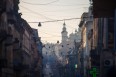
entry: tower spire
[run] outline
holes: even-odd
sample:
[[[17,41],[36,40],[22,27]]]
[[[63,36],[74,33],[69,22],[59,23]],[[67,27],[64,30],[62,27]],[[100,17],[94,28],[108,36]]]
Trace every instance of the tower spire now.
[[[64,20],[63,26],[67,26],[66,25]]]
[[[68,40],[68,35],[67,37],[68,31],[67,33],[66,26],[65,21],[64,21],[62,30],[61,35],[62,33],[62,42]]]

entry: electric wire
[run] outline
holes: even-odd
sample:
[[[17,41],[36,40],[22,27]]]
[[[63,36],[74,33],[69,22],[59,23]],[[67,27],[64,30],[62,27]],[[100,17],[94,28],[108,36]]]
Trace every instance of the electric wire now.
[[[53,37],[51,37],[52,39],[53,37],[62,37],[58,35],[50,34],[44,31],[39,31],[43,33],[51,36],[53,36]],[[72,29],[75,29],[75,28],[69,26],[66,26],[72,28]],[[43,38],[45,38],[44,36]],[[50,38],[50,37],[49,37]]]
[[[44,43],[48,43],[48,41],[53,41],[52,42],[54,41],[55,42],[59,41],[57,40],[47,40],[47,41],[45,40],[40,40]]]
[[[21,5],[20,4],[21,7],[37,15],[39,15],[45,18],[46,19],[53,20],[55,19],[52,19],[41,14],[32,10],[25,7]]]
[[[47,5],[60,1],[58,0],[53,1],[46,3],[42,4],[34,3],[26,2],[22,0],[21,0],[22,2],[27,4],[34,5]]]
[[[73,6],[86,5],[90,5],[88,4],[64,4],[66,5],[62,4],[52,4],[59,1],[60,0],[57,0],[50,2],[42,4],[36,3],[26,2],[22,0],[21,1],[21,2],[26,4],[33,5],[47,5],[60,6]]]
[[[75,29],[75,28],[68,25],[66,26],[73,29]],[[45,32],[46,31],[44,27],[44,30],[41,30]],[[48,34],[47,31],[46,34]],[[59,36],[57,36],[57,37],[61,37]],[[56,31],[55,33],[57,33]],[[30,16],[30,15],[29,14],[29,16]],[[32,16],[31,15],[31,17],[32,17]],[[46,29],[47,29],[47,28],[46,27]],[[41,32],[41,31],[40,30],[40,32]],[[50,34],[49,33],[49,35],[50,35]],[[52,38],[52,37],[51,36],[51,38]],[[56,37],[56,36],[55,36],[55,37]]]
[[[65,19],[57,20],[49,18],[39,13],[33,11],[25,7],[20,5],[20,6],[29,11],[33,13],[38,15],[38,13],[41,17],[42,16],[47,19],[48,19],[53,21],[46,21],[40,23],[53,22],[64,21],[69,20],[80,19],[82,18],[73,18]],[[30,23],[38,23],[40,22],[27,22]],[[72,27],[71,26],[71,28],[72,28]],[[73,27],[73,29],[74,29],[74,28]]]
[[[53,21],[43,21],[43,22],[28,22],[28,23],[48,23],[48,22],[59,22],[59,21],[75,20],[75,19],[81,19],[81,18],[69,18],[69,19],[53,20]],[[70,26],[67,27],[70,27],[70,28],[75,29],[76,29]],[[63,24],[63,23],[62,23]],[[66,25],[67,26],[67,25]]]
[[[74,29],[76,28],[70,26],[66,25],[66,26],[71,28]],[[30,23],[40,23],[38,22],[27,22]],[[63,24],[62,22],[61,24]],[[26,14],[25,13],[25,15],[26,15]],[[31,13],[31,15],[32,15],[32,14]],[[30,15],[29,14],[29,16],[30,16]]]
[[[29,11],[31,11],[33,13],[38,15],[38,14],[48,19],[52,20],[54,21],[46,21],[40,23],[50,22],[54,22],[63,21],[67,20],[78,19],[78,18],[73,18],[67,19],[57,20],[49,18],[39,13],[33,11],[27,8],[20,5],[22,7],[28,10]],[[30,23],[38,23],[40,22],[27,22]],[[70,28],[72,28],[71,26]],[[81,18],[79,18],[79,19],[80,19]],[[73,27],[73,29],[74,29],[74,28]]]
[[[68,8],[62,9],[58,9],[46,11],[42,11],[41,13],[49,13],[53,12],[51,13],[58,12],[63,12],[66,11],[64,12],[69,11],[74,11],[72,10],[76,11],[74,10],[78,11],[79,11],[83,8],[85,7],[75,7],[73,8]],[[30,12],[23,12],[26,13],[32,13]],[[42,10],[41,8],[40,10]],[[79,10],[77,10],[77,9],[78,9]],[[52,14],[52,16],[53,16],[53,15]]]
[[[62,21],[71,20],[78,19],[82,19],[80,18],[71,18],[67,19],[64,19],[58,20],[46,21],[40,22],[43,23],[54,22]],[[38,22],[27,22],[30,23],[40,23]]]
[[[88,4],[70,4],[64,5],[58,4],[54,4],[54,6],[74,6],[85,5],[90,5]],[[52,3],[52,5],[53,5],[53,4]]]
[[[49,37],[41,37],[44,38],[52,38],[61,37],[59,36],[51,37],[53,36]]]
[[[42,33],[49,35],[56,37],[60,37],[62,36],[51,34],[50,34],[46,32],[42,31]],[[31,10],[22,6],[20,6],[36,14],[39,14],[35,12],[34,12]],[[46,18],[48,18],[47,16]],[[40,13],[40,15],[41,15],[41,14]],[[42,16],[43,16],[43,15],[42,14]],[[45,16],[44,15],[44,17],[45,17]],[[50,19],[50,18],[49,17],[49,19]]]
[[[76,28],[70,26],[66,25],[66,26],[71,28],[74,29]],[[31,16],[32,18],[32,13]],[[29,14],[28,16],[30,16]],[[62,22],[61,24],[63,24]],[[25,13],[25,15],[26,15],[26,14]],[[36,17],[36,16],[35,15],[35,17]]]
[[[26,9],[31,12],[33,12],[33,13],[38,15],[38,14],[45,17],[45,18],[53,20],[54,21],[48,21],[42,22],[40,23],[51,22],[61,21],[68,20],[79,19],[81,18],[74,18],[66,19],[58,20],[54,20],[43,15],[39,13],[33,11],[27,8],[20,5],[22,7]],[[43,32],[43,33],[57,37],[61,37],[62,36],[52,35],[54,34],[49,34],[45,32]],[[38,23],[38,22],[37,21],[37,23]],[[68,27],[69,27],[69,26],[68,25]],[[71,26],[71,28],[72,28],[72,27]]]

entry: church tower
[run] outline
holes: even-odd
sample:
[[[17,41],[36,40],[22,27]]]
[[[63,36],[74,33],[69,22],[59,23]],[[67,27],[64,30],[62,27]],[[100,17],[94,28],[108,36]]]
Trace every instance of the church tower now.
[[[68,39],[68,35],[67,37],[68,32],[66,30],[66,26],[65,22],[64,22],[61,34],[62,34],[62,42],[69,40]]]

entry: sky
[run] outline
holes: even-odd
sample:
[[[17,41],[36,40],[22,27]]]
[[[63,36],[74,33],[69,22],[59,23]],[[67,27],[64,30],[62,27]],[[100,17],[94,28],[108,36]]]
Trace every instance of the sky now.
[[[46,42],[52,43],[56,43],[58,41],[62,42],[61,41],[61,33],[63,26],[64,21],[66,23],[66,27],[67,29],[68,35],[73,32],[73,34],[76,28],[78,31],[78,25],[80,21],[80,19],[72,19],[73,18],[80,18],[83,13],[83,12],[87,12],[88,10],[89,4],[89,0],[20,0],[19,8],[21,9],[18,11],[22,13],[22,18],[24,18],[29,24],[32,28],[38,29],[38,33],[40,38],[41,36],[41,41],[44,43],[48,43]],[[40,27],[38,26],[38,22],[42,22],[41,24],[42,26]],[[64,20],[66,19],[71,19],[73,20]],[[61,21],[57,21],[55,20],[63,20]],[[46,21],[50,21],[50,22],[46,22]],[[37,22],[37,23],[33,23],[33,22]],[[57,22],[51,22],[54,21],[55,21]]]

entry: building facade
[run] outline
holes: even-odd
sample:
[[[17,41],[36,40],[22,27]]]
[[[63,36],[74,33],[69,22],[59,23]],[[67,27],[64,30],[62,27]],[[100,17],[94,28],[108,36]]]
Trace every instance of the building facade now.
[[[113,70],[114,70],[111,74],[111,71],[110,74],[111,76],[115,76],[114,71],[115,68],[114,68],[116,64],[115,57],[115,19],[115,11],[116,5],[114,3],[116,2],[113,0],[107,0],[105,4],[104,3],[105,0],[100,1],[98,0],[91,0],[94,1],[90,3],[94,4],[89,7],[89,11],[86,19],[86,13],[83,13],[81,21],[79,25],[82,29],[81,35],[82,35],[81,43],[78,53],[79,67],[80,71],[79,69],[80,75],[81,73],[83,77],[88,77],[92,76],[92,74],[91,72],[93,69],[96,70],[96,77],[102,77],[107,76],[109,75],[108,71],[112,69]],[[110,4],[112,5],[109,5]],[[105,9],[107,10],[104,10]]]
[[[93,2],[93,10],[94,22],[93,20],[94,24],[93,23],[95,32],[93,34],[93,42],[94,44],[92,45],[95,45],[97,54],[99,58],[99,68],[101,68],[97,71],[99,71],[99,76],[97,77],[109,76],[110,73],[110,76],[114,76],[115,77],[116,75],[114,71],[116,71],[115,68],[116,64],[115,57],[116,59],[115,46],[115,40],[116,40],[115,36],[116,38],[115,33],[116,35],[115,28],[115,22],[116,18],[115,20],[116,11],[115,13],[116,5],[115,6],[116,1],[114,0],[108,0],[104,3],[105,0],[100,0],[102,1],[96,0],[92,0]],[[113,72],[108,72],[111,71],[112,68]],[[95,62],[97,63],[96,60]],[[106,10],[103,10],[104,9]]]
[[[81,41],[81,43],[79,44],[81,44],[78,52],[80,53],[78,53],[79,59],[78,57],[79,61],[79,72],[82,76],[83,74],[83,77],[85,77],[89,76],[89,71],[91,67],[91,64],[90,57],[91,59],[90,54],[91,46],[92,42],[91,41],[93,29],[93,21],[92,10],[92,6],[90,6],[88,12],[84,12],[81,17],[81,21],[79,25],[80,28],[82,28],[81,33],[81,38],[82,36]]]
[[[36,64],[39,66],[41,65],[41,63],[40,59],[42,58],[37,58],[37,57],[41,57],[38,52],[36,41],[34,40],[32,36],[33,36],[32,32],[33,32],[31,27],[29,25],[25,20],[21,18],[21,13],[18,13],[19,7],[18,8],[19,0],[1,0],[0,3],[0,77],[31,77],[33,73],[32,70],[32,66],[33,62],[35,59],[36,58],[38,59],[37,63],[33,65],[37,65]],[[33,50],[31,46],[34,46],[34,48]],[[39,60],[40,61],[40,62],[38,65]],[[34,70],[36,70],[35,67]],[[34,56],[35,58],[33,58]],[[39,68],[41,67],[37,67]],[[41,69],[37,69],[39,70]]]

